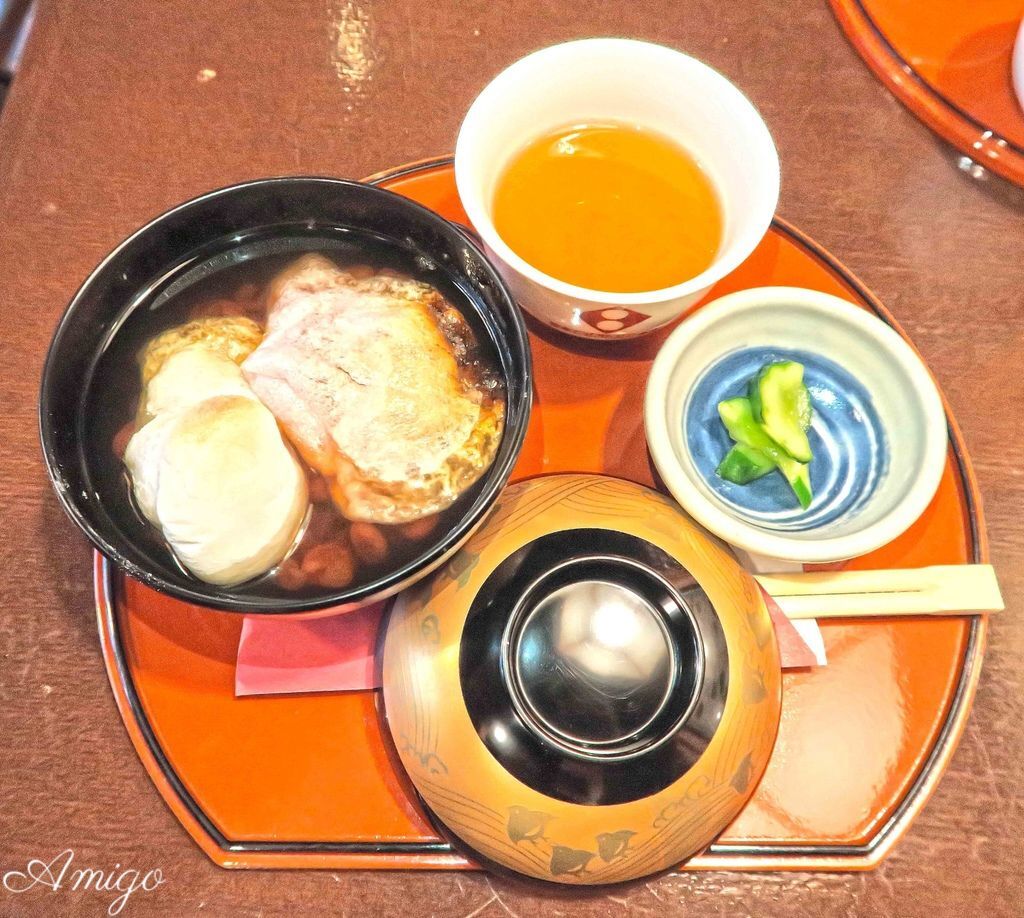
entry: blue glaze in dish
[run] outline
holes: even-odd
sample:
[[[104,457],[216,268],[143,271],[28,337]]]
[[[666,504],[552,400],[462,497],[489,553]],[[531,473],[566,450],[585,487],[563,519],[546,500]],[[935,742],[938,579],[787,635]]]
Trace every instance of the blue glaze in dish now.
[[[700,377],[683,410],[684,437],[695,467],[713,492],[733,514],[760,527],[791,531],[804,531],[820,527],[860,509],[874,492],[888,465],[888,445],[886,435],[867,389],[842,367],[825,357],[798,349],[752,347],[728,353]],[[714,471],[733,444],[717,413],[717,404],[722,400],[747,394],[747,383],[767,362],[790,360],[802,363],[815,414],[808,435],[814,457],[809,467],[814,500],[807,510],[801,509],[787,482],[777,470],[744,486],[720,479]]]

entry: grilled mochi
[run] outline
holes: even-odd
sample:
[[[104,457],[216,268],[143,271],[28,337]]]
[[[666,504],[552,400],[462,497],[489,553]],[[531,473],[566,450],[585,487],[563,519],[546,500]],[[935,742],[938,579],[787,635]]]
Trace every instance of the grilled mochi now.
[[[247,382],[277,419],[305,460],[330,481],[332,496],[341,513],[352,520],[386,523],[409,522],[445,509],[479,478],[492,461],[503,431],[504,406],[498,381],[474,372],[473,336],[462,315],[429,285],[385,272],[341,269],[321,255],[305,255],[272,280],[268,291],[266,337],[241,366]]]
[[[142,414],[150,419],[132,435],[123,458],[131,475],[134,495],[142,514],[161,531],[180,562],[201,580],[218,585],[235,585],[262,574],[276,566],[293,546],[308,508],[306,475],[284,440],[274,418],[249,389],[236,362],[200,342],[169,355],[145,386]]]

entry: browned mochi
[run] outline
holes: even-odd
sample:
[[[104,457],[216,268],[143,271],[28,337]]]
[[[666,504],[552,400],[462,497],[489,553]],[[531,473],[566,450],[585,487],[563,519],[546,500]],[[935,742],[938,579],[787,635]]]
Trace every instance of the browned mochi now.
[[[268,292],[266,338],[242,365],[248,383],[277,419],[308,463],[331,480],[331,496],[348,519],[382,523],[409,522],[447,508],[477,479],[492,461],[502,433],[505,405],[492,389],[470,372],[472,334],[461,315],[430,285],[384,272],[367,277],[365,271],[344,271],[320,255],[305,255],[272,280]]]

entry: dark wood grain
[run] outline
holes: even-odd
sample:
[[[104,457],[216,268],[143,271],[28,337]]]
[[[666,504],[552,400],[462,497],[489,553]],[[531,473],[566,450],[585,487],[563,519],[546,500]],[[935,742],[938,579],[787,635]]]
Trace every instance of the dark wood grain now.
[[[1024,564],[1024,474],[1019,460],[1024,346],[1024,193],[971,179],[956,169],[954,156],[885,92],[843,39],[823,0],[804,3],[621,0],[613,3],[279,0],[272,2],[157,0],[72,2],[43,1],[34,35],[0,121],[0,399],[5,423],[0,451],[0,561],[4,575],[0,638],[0,872],[72,847],[81,866],[160,868],[167,882],[153,893],[135,893],[124,913],[291,915],[297,913],[511,915],[705,914],[942,916],[1020,914],[1024,889],[1016,850],[1024,825]],[[95,635],[89,549],[61,514],[44,476],[37,443],[35,406],[43,352],[64,305],[89,269],[128,232],[163,209],[207,189],[254,176],[304,172],[351,177],[452,148],[457,126],[474,93],[501,68],[533,48],[575,36],[628,34],[666,42],[704,58],[739,84],[759,106],[774,132],[784,165],[781,213],[846,261],[896,314],[936,373],[963,428],[985,497],[993,555],[1009,607],[994,623],[977,702],[959,750],[935,796],[891,858],[877,871],[859,875],[697,873],[664,878],[595,895],[547,889],[479,874],[230,872],[216,869],[177,826],[135,758],[108,691]],[[16,898],[0,889],[0,914],[104,914],[109,895],[33,890]]]

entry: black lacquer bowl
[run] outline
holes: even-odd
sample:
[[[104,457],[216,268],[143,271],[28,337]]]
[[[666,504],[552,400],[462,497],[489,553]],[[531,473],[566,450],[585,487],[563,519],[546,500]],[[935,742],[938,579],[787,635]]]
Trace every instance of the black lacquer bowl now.
[[[132,576],[157,589],[193,603],[226,610],[268,613],[297,613],[344,605],[356,606],[389,596],[419,579],[455,552],[481,521],[507,481],[525,437],[531,406],[531,357],[523,318],[509,291],[473,240],[460,228],[402,196],[361,183],[323,178],[289,177],[253,181],[213,191],[166,212],[130,236],[95,269],[73,298],[58,326],[45,363],[40,399],[40,436],[50,479],[66,512],[97,547]],[[415,556],[369,581],[346,589],[311,588],[291,595],[266,578],[228,589],[209,585],[187,574],[132,504],[126,479],[110,444],[138,370],[134,364],[111,368],[116,355],[133,353],[130,346],[167,326],[172,305],[196,284],[214,282],[220,274],[263,259],[283,259],[311,251],[393,267],[436,286],[464,315],[501,370],[507,390],[506,427],[494,462],[459,508]]]

